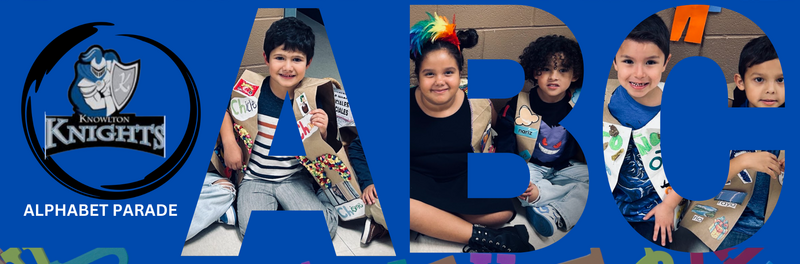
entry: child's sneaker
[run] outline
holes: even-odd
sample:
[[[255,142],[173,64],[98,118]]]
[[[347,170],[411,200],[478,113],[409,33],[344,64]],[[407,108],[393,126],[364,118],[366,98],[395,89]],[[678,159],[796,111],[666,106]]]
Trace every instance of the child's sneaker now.
[[[236,221],[235,211],[234,210],[232,205],[217,221],[219,223],[227,224],[233,226],[235,225]]]
[[[366,220],[364,229],[362,233],[361,243],[361,247],[365,247],[375,239],[378,239],[388,234],[388,231],[384,227],[377,223],[371,218],[367,218]]]
[[[529,220],[533,226],[536,232],[545,237],[549,237],[553,235],[556,228],[563,229],[564,224],[559,213],[551,206],[547,205],[548,206],[534,207],[527,207],[527,216]]]

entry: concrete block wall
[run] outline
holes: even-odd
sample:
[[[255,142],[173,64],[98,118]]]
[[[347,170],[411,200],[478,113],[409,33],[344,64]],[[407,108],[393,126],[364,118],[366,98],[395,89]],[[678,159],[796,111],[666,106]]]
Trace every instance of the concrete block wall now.
[[[728,83],[732,83],[734,76],[737,72],[740,52],[746,43],[752,39],[765,35],[763,31],[752,21],[744,16],[732,10],[723,8],[720,13],[709,13],[707,19],[701,44],[689,43],[684,42],[685,34],[685,29],[680,40],[676,42],[670,41],[670,50],[672,54],[672,58],[668,64],[666,70],[662,75],[662,81],[666,80],[669,71],[682,59],[694,56],[703,56],[712,59],[718,63],[725,76]],[[656,13],[663,19],[667,26],[671,31],[674,16],[675,8],[669,8]],[[616,73],[611,66],[609,78],[616,79]]]
[[[557,18],[546,11],[528,6],[507,5],[503,6],[493,5],[484,6],[478,5],[411,5],[410,10],[410,23],[409,28],[419,21],[428,18],[426,12],[435,13],[446,16],[451,23],[455,13],[456,30],[472,28],[477,30],[479,37],[479,43],[474,47],[463,51],[465,59],[464,70],[461,75],[466,77],[468,70],[468,59],[508,59],[519,61],[518,57],[529,43],[542,36],[556,34],[575,39],[571,31]],[[415,85],[417,81],[414,71],[414,63],[410,59],[410,67],[411,83]]]
[[[284,16],[284,8],[263,8],[257,10],[253,25],[243,56],[242,61],[236,79],[240,78],[244,70],[249,70],[263,74],[269,72],[263,57],[263,42],[265,33],[272,23],[283,18]]]

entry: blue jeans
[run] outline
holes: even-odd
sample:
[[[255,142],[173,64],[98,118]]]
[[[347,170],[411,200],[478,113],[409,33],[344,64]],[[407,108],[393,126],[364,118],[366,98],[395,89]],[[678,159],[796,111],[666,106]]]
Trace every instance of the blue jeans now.
[[[563,219],[568,229],[575,225],[583,212],[588,196],[588,184],[589,180],[588,171],[586,164],[575,161],[570,161],[570,166],[559,170],[530,163],[527,163],[529,168],[530,176],[530,181],[539,188],[539,197],[537,202],[529,203],[521,198],[522,205],[538,207],[549,205],[556,209]]]
[[[236,196],[236,192],[231,183],[229,187],[222,184],[213,184],[217,181],[225,178],[215,173],[207,172],[204,181],[194,214],[190,225],[189,232],[186,238],[187,241],[196,235],[201,231],[219,219],[231,206]]]
[[[239,187],[238,208],[238,216],[240,233],[244,236],[247,228],[252,211],[259,210],[276,211],[279,203],[284,210],[293,211],[323,211],[331,237],[334,238],[338,224],[338,214],[329,199],[320,188],[315,194],[313,186],[313,179],[306,169],[301,169],[282,181],[272,181],[256,179],[252,180],[244,179]]]

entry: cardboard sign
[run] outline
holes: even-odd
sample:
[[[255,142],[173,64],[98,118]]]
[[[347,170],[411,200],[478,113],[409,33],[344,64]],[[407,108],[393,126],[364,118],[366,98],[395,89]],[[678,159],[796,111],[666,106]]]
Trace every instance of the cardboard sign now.
[[[704,201],[692,201],[689,208],[698,208],[698,211],[693,210],[685,215],[683,221],[679,224],[688,229],[693,233],[707,246],[712,250],[716,250],[738,220],[748,203],[752,195],[754,184],[746,184],[736,177],[732,180],[730,185],[725,186],[723,190],[729,190],[746,193],[746,197],[741,205],[733,202],[725,201],[719,201],[715,199],[711,199]],[[711,221],[695,221],[700,214],[707,216]],[[750,171],[754,175],[754,171]],[[713,214],[712,217],[709,213]]]

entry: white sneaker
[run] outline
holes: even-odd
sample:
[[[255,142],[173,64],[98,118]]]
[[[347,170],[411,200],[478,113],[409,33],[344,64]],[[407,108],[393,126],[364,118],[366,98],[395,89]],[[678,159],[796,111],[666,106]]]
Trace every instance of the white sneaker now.
[[[227,224],[233,226],[235,226],[236,220],[235,212],[233,208],[233,206],[232,206],[228,208],[228,210],[216,221],[219,223]]]
[[[554,234],[554,230],[558,227],[558,223],[560,222],[561,218],[557,211],[553,207],[548,205],[549,206],[535,207],[527,207],[527,217],[529,221],[530,221],[536,232],[545,237],[549,237]]]

